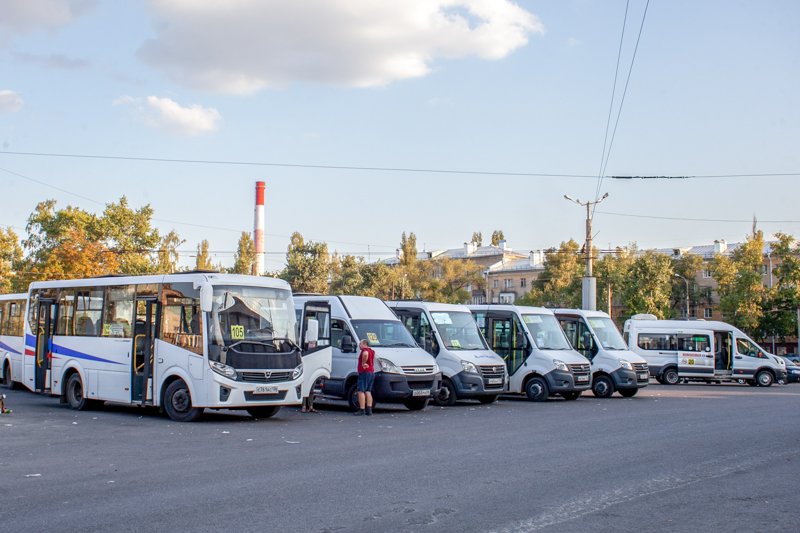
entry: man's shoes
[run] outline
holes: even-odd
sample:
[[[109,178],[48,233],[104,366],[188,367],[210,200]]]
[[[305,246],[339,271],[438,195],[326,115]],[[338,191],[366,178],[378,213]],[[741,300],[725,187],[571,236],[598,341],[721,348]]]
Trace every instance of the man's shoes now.
[[[361,416],[365,415],[365,411],[361,409],[360,409],[353,413],[355,417],[356,416]]]
[[[373,407],[367,407],[365,411],[366,416],[372,416],[373,413],[372,408]]]

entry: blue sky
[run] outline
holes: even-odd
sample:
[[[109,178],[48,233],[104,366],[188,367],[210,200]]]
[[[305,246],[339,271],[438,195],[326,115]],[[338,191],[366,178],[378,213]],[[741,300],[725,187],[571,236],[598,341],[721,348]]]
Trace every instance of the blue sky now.
[[[393,252],[403,231],[414,231],[427,249],[459,246],[475,232],[503,229],[512,248],[538,249],[583,236],[583,211],[562,198],[565,193],[583,199],[595,196],[597,178],[514,177],[51,158],[5,154],[9,151],[378,167],[598,175],[625,4],[624,0],[509,1],[505,0],[310,0],[306,2],[237,0],[218,12],[206,2],[181,1],[3,0],[0,18],[0,223],[21,231],[36,202],[49,197],[94,211],[125,194],[134,205],[151,203],[164,233],[174,228],[185,238],[187,251],[207,237],[220,262],[229,264],[240,231],[251,231],[254,181],[267,181],[268,269],[279,269],[292,230],[339,250],[377,257]],[[800,5],[793,1],[651,1],[606,175],[692,175],[800,172],[800,35],[796,31]],[[595,215],[596,240],[604,247],[636,242],[642,247],[695,245],[719,239],[739,240],[750,230],[750,222],[701,222],[625,217],[607,213],[664,217],[750,220],[755,213],[767,234],[779,230],[800,234],[796,204],[800,186],[797,175],[660,181],[604,180],[602,190],[611,194]],[[618,95],[624,82],[646,0],[631,0],[623,48]],[[16,174],[72,191],[97,203],[27,180]],[[207,229],[163,220],[223,228]]]

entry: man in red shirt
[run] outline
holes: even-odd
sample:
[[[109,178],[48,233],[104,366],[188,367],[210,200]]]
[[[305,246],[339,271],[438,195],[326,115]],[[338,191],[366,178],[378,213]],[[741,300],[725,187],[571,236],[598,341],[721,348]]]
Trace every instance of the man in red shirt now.
[[[369,346],[368,341],[362,340],[360,343],[360,353],[357,365],[358,375],[357,390],[359,406],[359,410],[354,413],[357,416],[366,415],[371,417],[373,404],[372,389],[374,382],[374,364],[375,352]]]

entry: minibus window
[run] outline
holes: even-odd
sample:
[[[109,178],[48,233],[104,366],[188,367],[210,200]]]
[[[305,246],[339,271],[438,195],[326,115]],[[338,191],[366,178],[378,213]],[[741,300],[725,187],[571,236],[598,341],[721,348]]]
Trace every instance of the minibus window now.
[[[753,343],[747,339],[737,338],[736,343],[737,352],[742,355],[755,358],[766,358],[763,351],[757,346]]]
[[[710,338],[708,335],[692,334],[680,334],[677,336],[678,348],[680,351],[701,352],[710,351]]]
[[[643,350],[654,351],[677,351],[677,336],[673,334],[651,333],[639,333],[637,343],[638,347]]]

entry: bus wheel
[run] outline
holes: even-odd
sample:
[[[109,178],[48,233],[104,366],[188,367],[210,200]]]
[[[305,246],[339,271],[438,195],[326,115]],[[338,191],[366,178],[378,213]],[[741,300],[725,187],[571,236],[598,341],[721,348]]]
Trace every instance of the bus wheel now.
[[[351,386],[347,388],[346,398],[350,410],[354,412],[359,410],[360,406],[359,407],[358,397],[357,382],[354,381]]]
[[[636,396],[639,390],[638,388],[633,388],[635,389],[623,389],[618,391],[622,396],[626,398],[630,398]]]
[[[249,414],[254,418],[259,419],[267,419],[272,417],[276,415],[280,410],[281,406],[264,406],[262,407],[253,407],[246,409]]]
[[[78,373],[73,373],[67,381],[66,388],[66,399],[69,406],[75,410],[84,410],[89,406],[89,402],[84,395],[84,390],[81,378]]]
[[[492,395],[490,396],[482,396],[478,398],[479,402],[482,404],[491,404],[496,402],[498,398],[499,395]]]
[[[4,387],[8,388],[13,390],[15,388],[15,384],[12,378],[11,369],[10,365],[7,361],[4,366],[3,373],[3,383]]]
[[[595,397],[602,398],[608,398],[612,396],[614,392],[614,387],[612,381],[608,376],[601,375],[593,379],[592,387],[592,391]]]
[[[196,408],[192,406],[191,396],[187,384],[182,380],[175,380],[166,389],[164,397],[164,408],[168,416],[173,420],[179,422],[190,422],[199,418],[203,412],[203,408]]]
[[[546,401],[549,397],[549,391],[546,383],[544,379],[540,377],[533,377],[526,383],[525,392],[529,401],[539,402]]]
[[[411,411],[417,411],[424,410],[427,406],[429,401],[428,397],[424,399],[417,399],[407,400],[403,402],[406,408]]]
[[[562,393],[562,397],[566,400],[573,401],[573,400],[577,400],[581,395],[581,391],[571,391],[573,392],[568,392]]]
[[[669,385],[675,385],[680,382],[680,378],[677,369],[673,368],[669,368],[664,371],[663,376],[663,380],[664,384]]]
[[[434,398],[434,403],[439,406],[454,406],[457,400],[456,390],[452,382],[448,378],[443,379],[442,386]]]
[[[766,370],[762,370],[756,375],[755,379],[758,384],[758,386],[767,387],[771,386],[773,384],[774,380],[772,373]]]

